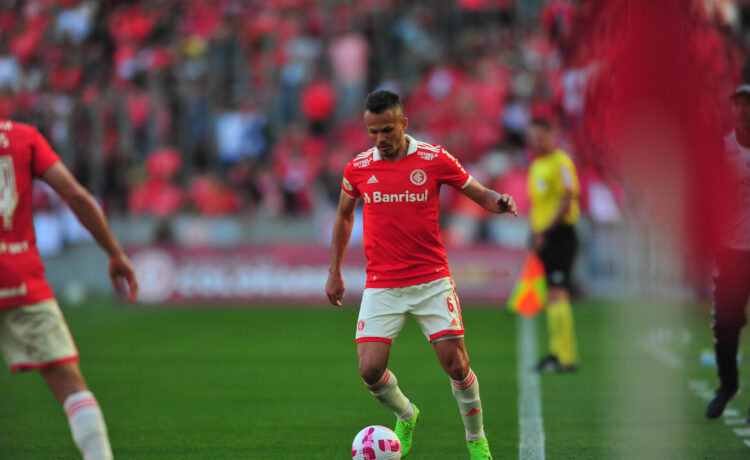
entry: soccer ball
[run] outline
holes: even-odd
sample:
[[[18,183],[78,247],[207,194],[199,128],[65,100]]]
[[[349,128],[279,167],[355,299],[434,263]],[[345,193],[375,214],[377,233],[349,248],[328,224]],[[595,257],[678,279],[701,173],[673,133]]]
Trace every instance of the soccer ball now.
[[[358,433],[354,439],[352,447],[352,456],[353,460],[401,460],[401,445],[399,440],[395,433],[390,429],[383,426],[376,425],[366,427]]]

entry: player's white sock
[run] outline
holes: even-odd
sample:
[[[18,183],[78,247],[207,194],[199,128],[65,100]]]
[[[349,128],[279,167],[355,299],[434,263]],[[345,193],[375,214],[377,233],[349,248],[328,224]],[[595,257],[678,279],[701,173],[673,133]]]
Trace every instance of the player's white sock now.
[[[85,460],[111,460],[113,457],[102,412],[93,394],[88,391],[81,391],[70,395],[65,401],[63,407],[67,414],[73,438]]]
[[[371,385],[365,384],[376,399],[393,411],[400,420],[407,420],[414,416],[414,410],[409,400],[406,398],[398,387],[395,375],[387,369],[377,384]]]
[[[474,441],[484,438],[485,434],[483,428],[483,417],[478,382],[475,373],[470,369],[467,377],[461,381],[451,380],[453,394],[457,401],[465,428],[467,441]]]

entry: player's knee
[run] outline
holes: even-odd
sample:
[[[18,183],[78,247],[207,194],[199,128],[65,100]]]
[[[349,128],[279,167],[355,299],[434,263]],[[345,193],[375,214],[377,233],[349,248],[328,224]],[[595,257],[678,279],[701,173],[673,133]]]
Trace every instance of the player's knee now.
[[[384,367],[371,363],[360,363],[359,368],[360,375],[365,383],[365,384],[370,385],[374,385],[378,383],[382,377],[385,371]]]
[[[469,375],[470,364],[467,356],[461,354],[457,354],[448,358],[447,358],[443,364],[444,369],[451,379],[458,381],[464,380]]]

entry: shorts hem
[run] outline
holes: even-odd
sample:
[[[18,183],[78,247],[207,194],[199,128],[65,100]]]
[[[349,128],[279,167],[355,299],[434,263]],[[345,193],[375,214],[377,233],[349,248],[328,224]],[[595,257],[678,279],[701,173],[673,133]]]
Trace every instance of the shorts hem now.
[[[57,360],[39,363],[20,363],[14,364],[9,367],[12,372],[20,371],[33,370],[39,370],[79,361],[79,356],[75,355],[67,358],[62,358]]]
[[[457,329],[455,330],[449,329],[447,330],[443,330],[436,333],[432,334],[428,338],[430,342],[434,341],[436,339],[446,335],[464,335],[464,329]]]
[[[357,343],[368,342],[378,342],[391,344],[393,341],[392,339],[380,337],[359,337],[361,338],[356,338],[355,342]]]

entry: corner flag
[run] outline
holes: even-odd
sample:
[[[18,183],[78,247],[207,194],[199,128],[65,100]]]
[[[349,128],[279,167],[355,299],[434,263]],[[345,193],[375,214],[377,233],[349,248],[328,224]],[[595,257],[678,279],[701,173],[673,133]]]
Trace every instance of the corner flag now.
[[[527,256],[516,284],[508,301],[508,310],[514,312],[518,313],[526,317],[533,317],[543,309],[547,299],[547,288],[544,267],[540,259],[531,251]]]

